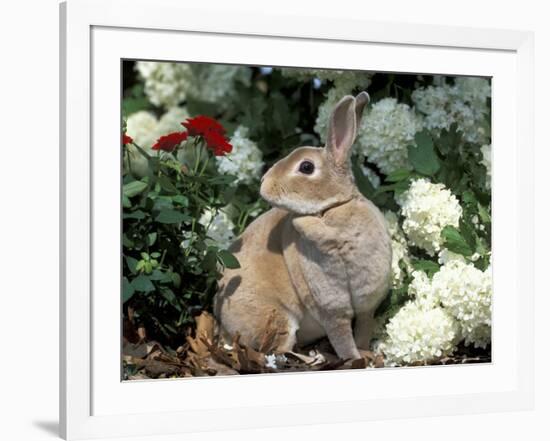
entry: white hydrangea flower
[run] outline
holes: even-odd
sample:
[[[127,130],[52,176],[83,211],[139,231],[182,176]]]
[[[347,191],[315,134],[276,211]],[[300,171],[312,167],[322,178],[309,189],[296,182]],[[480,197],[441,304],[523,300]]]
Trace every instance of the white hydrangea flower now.
[[[397,203],[401,206],[401,212],[405,219],[402,226],[403,230],[412,244],[424,249],[429,255],[433,256],[441,249],[442,243],[441,233],[444,227],[449,225],[458,227],[462,213],[462,209],[456,197],[442,184],[433,184],[426,179],[421,178],[413,181],[408,190],[396,198]]]
[[[455,86],[457,95],[461,96],[465,102],[480,104],[486,104],[487,98],[491,97],[491,86],[489,80],[485,78],[471,77],[459,77],[455,79]]]
[[[406,303],[390,320],[386,328],[387,337],[377,348],[385,354],[385,362],[390,365],[394,364],[399,365],[420,362],[429,362],[451,354],[455,350],[459,335],[459,328],[455,319],[442,307],[425,308],[413,301]]]
[[[127,118],[126,127],[126,133],[134,139],[135,143],[144,149],[149,150],[159,137],[177,131],[182,131],[186,129],[180,124],[190,116],[185,107],[172,107],[158,119],[152,112],[146,111],[140,111],[133,113]]]
[[[486,143],[490,137],[490,132],[484,121],[490,111],[486,101],[491,95],[491,88],[489,80],[483,78],[465,77],[456,78],[454,86],[444,83],[437,86],[430,86],[415,90],[411,96],[417,110],[425,115],[423,127],[438,132],[442,129],[448,129],[455,122],[459,130],[467,141],[480,144]]]
[[[250,83],[250,70],[244,67],[220,65],[210,65],[179,63],[155,62],[145,62],[141,61],[136,63],[136,68],[145,83],[145,92],[151,102],[155,105],[168,108],[176,106],[188,97],[207,102],[216,103],[224,107],[224,100],[233,90],[236,82]]]
[[[322,142],[326,142],[326,138],[328,127],[329,118],[335,106],[345,95],[349,95],[356,89],[365,90],[370,83],[370,75],[362,72],[340,71],[331,71],[317,70],[317,74],[322,79],[334,80],[334,86],[327,92],[326,99],[318,108],[318,114],[314,130],[319,136]]]
[[[435,307],[440,306],[440,300],[433,290],[431,281],[424,271],[413,271],[412,274],[413,279],[408,287],[408,294],[418,305],[426,309],[430,309]]]
[[[399,103],[393,98],[385,98],[372,105],[363,117],[359,128],[356,143],[357,151],[371,162],[376,164],[384,174],[388,174],[398,169],[411,168],[408,159],[408,145],[414,144],[414,134],[422,129],[422,119],[408,105]]]
[[[481,163],[484,165],[487,171],[486,182],[486,188],[489,189],[491,188],[492,169],[491,148],[491,144],[486,144],[481,147],[482,159]]]
[[[183,131],[184,129],[180,123],[190,116],[184,107],[173,107],[166,112],[158,120],[153,113],[146,111],[139,111],[132,114],[127,118],[126,127],[126,133],[131,136],[136,144],[152,156],[158,155],[157,151],[152,150],[152,147],[159,137],[175,131]],[[132,145],[128,145],[127,147],[130,158],[130,166],[133,174],[142,177],[147,174],[148,166],[146,158]],[[129,170],[128,159],[125,155],[124,160],[124,166],[125,170]],[[161,155],[165,153],[160,152]]]
[[[141,111],[131,114],[128,118],[126,124],[126,133],[133,138],[134,142],[148,153],[153,154],[151,147],[156,139],[156,135],[157,119],[153,113],[145,111]],[[129,171],[133,174],[140,177],[147,175],[148,169],[148,163],[146,158],[138,151],[134,145],[125,145],[125,153],[123,157],[123,167],[125,171]]]
[[[190,117],[189,113],[185,107],[172,107],[165,112],[160,118],[157,125],[156,130],[156,140],[161,136],[174,132],[181,131],[185,130],[181,123]]]
[[[241,83],[248,86],[250,84],[251,72],[249,68],[237,66],[210,64],[212,65],[198,64],[192,64],[190,67],[193,73],[190,90],[185,91],[188,95],[198,100],[217,104],[225,108],[224,98],[228,97],[234,90],[236,83]]]
[[[402,287],[405,274],[399,263],[404,262],[408,272],[412,269],[410,262],[409,252],[406,240],[399,225],[397,215],[391,211],[387,211],[384,215],[387,223],[389,232],[392,240],[392,262],[391,266],[392,274],[392,288],[396,289]]]
[[[365,72],[357,71],[322,69],[296,68],[282,68],[281,72],[283,76],[296,79],[302,81],[307,81],[316,78],[322,80],[338,82],[344,81],[347,83],[352,83],[358,87],[365,87],[368,85],[370,74]],[[365,77],[368,80],[365,82]]]
[[[442,249],[441,249],[438,255],[438,261],[440,265],[443,265],[449,262],[454,260],[458,260],[464,262],[466,262],[465,258],[462,255],[452,252],[445,248],[444,248]]]
[[[152,112],[144,111],[139,111],[132,114],[127,118],[126,125],[126,133],[133,138],[134,142],[142,148],[145,149],[150,149],[156,140],[157,138],[156,133],[158,122],[156,117]]]
[[[277,369],[277,362],[275,354],[264,355],[265,359],[265,367],[273,369]]]
[[[464,339],[466,345],[472,344],[476,347],[486,347],[491,340],[491,306],[492,288],[491,271],[490,267],[483,272],[460,256],[448,252],[447,259],[442,267],[430,280],[424,272],[420,271],[413,272],[413,280],[409,286],[409,293],[417,304],[425,308],[431,308],[441,306],[455,318],[460,328],[460,340]]]
[[[288,361],[287,357],[283,354],[266,354],[268,355],[264,355],[265,359],[265,367],[276,369],[281,365],[282,366],[283,365]]]
[[[216,246],[223,249],[227,249],[231,244],[235,236],[233,232],[235,225],[229,217],[224,211],[218,211],[216,214],[214,209],[208,209],[200,216],[199,223],[205,227],[208,236]]]
[[[231,154],[226,156],[217,157],[217,165],[220,173],[235,175],[238,178],[232,183],[235,185],[239,183],[250,184],[259,179],[263,168],[262,153],[256,144],[247,137],[249,129],[243,126],[238,126],[230,140],[233,147]]]
[[[491,340],[491,314],[492,282],[491,267],[484,271],[479,270],[472,264],[459,259],[454,259],[446,263],[432,279],[432,292],[439,298],[441,303],[460,323],[461,333],[466,345],[472,344],[476,347],[485,348]]]
[[[188,64],[144,61],[137,61],[136,68],[144,82],[145,86],[145,93],[151,103],[157,106],[172,107],[176,106],[186,98],[186,93],[190,89],[192,80],[192,73]]]

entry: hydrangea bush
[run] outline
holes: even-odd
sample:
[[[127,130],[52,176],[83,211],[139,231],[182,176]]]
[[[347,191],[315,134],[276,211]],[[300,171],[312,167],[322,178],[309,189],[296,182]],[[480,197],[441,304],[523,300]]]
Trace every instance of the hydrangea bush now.
[[[342,96],[368,90],[372,100],[361,119],[351,161],[358,189],[383,210],[392,239],[393,254],[391,291],[378,309],[374,350],[383,354],[387,366],[433,363],[463,350],[490,352],[491,336],[491,82],[485,78],[426,76],[335,70],[253,67],[153,62],[123,62],[123,264],[124,312],[142,321],[157,338],[176,347],[183,342],[194,311],[209,309],[221,268],[240,264],[227,248],[255,217],[270,208],[259,196],[260,177],[273,163],[300,145],[323,146],[330,110]]]

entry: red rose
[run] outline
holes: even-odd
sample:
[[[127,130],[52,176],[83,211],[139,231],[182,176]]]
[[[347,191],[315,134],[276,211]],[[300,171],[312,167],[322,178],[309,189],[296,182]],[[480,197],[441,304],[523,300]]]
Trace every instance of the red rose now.
[[[122,141],[123,145],[125,145],[133,143],[133,139],[129,136],[124,133],[123,135],[123,139]]]
[[[225,130],[221,124],[214,119],[203,115],[198,116],[193,118],[189,118],[184,122],[180,123],[188,130],[190,136],[206,136],[206,134],[213,132],[223,135],[225,134]]]
[[[230,153],[232,150],[232,146],[225,137],[221,133],[214,131],[210,131],[205,134],[204,137],[207,147],[213,150],[215,156],[223,156],[227,153]]]
[[[169,152],[173,151],[180,143],[186,140],[188,136],[188,132],[174,132],[167,135],[161,136],[152,147],[153,150],[161,150]]]

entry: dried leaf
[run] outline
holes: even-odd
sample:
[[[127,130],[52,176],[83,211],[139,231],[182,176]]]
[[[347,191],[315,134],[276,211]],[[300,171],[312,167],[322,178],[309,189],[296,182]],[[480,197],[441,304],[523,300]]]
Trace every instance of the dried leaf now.
[[[307,365],[310,366],[314,366],[322,364],[326,362],[324,355],[316,351],[310,351],[310,355],[308,356],[299,353],[293,352],[288,352],[288,354],[290,354],[303,362]]]
[[[259,351],[265,354],[272,352],[276,343],[277,331],[275,324],[275,309],[270,314],[267,320],[266,325],[261,336],[260,340]]]
[[[229,367],[224,364],[218,362],[211,358],[207,358],[206,361],[206,366],[208,370],[215,371],[215,375],[237,375],[240,373],[237,371]]]
[[[201,339],[201,341],[207,348],[212,357],[219,362],[231,367],[233,366],[233,359],[221,348],[217,344],[213,344],[212,342],[207,339]]]
[[[211,340],[214,338],[215,322],[215,318],[209,313],[204,311],[199,315],[195,317],[197,333]]]
[[[246,347],[246,355],[248,359],[249,360],[259,366],[264,367],[265,367],[265,355],[257,351],[256,351],[250,347]]]
[[[128,355],[134,357],[140,358],[144,358],[148,356],[152,351],[158,348],[161,348],[160,344],[155,342],[143,343],[145,342],[137,343],[123,342],[122,351],[123,355]]]
[[[359,349],[360,355],[368,361],[366,362],[371,362],[375,360],[376,354],[373,352],[369,350],[363,350]]]
[[[384,359],[382,355],[381,354],[377,354],[374,360],[374,367],[376,368],[380,368],[384,367]]]
[[[138,327],[137,332],[139,340],[142,341],[146,340],[146,330],[143,326],[139,326],[141,327]]]
[[[187,335],[186,339],[191,348],[192,351],[202,356],[206,356],[209,352],[208,347],[203,340],[213,341],[214,337],[215,321],[212,315],[204,311],[195,318],[196,326],[195,338]]]

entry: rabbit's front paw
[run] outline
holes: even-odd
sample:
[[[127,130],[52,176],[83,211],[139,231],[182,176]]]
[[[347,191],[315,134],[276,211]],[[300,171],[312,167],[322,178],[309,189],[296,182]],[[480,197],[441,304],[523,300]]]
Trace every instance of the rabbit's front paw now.
[[[321,218],[316,216],[304,215],[306,216],[302,216],[296,217],[292,220],[292,224],[298,232],[300,234],[307,237],[309,233],[310,234],[316,230],[324,226],[323,222]]]
[[[321,217],[307,215],[294,218],[292,222],[294,227],[301,236],[313,243],[321,250],[327,252],[338,246],[340,234],[338,230],[327,225]]]

